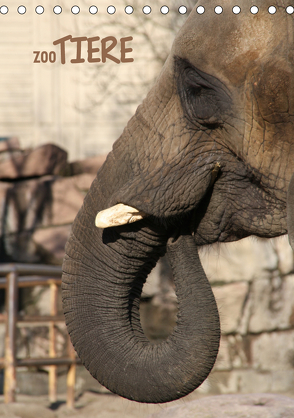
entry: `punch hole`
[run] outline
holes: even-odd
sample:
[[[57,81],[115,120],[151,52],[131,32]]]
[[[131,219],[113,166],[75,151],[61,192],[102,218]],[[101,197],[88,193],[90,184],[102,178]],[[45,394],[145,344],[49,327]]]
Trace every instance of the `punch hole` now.
[[[275,6],[270,6],[268,9],[269,14],[275,14],[277,10]]]
[[[181,15],[182,13],[182,15],[187,13],[187,9],[186,6],[182,6],[184,5],[180,6],[178,10]]]
[[[238,6],[234,6],[232,10],[234,14],[239,14],[241,12],[241,8]]]
[[[222,7],[220,6],[216,6],[214,10],[216,14],[221,14],[223,11]]]
[[[71,9],[71,12],[74,14],[78,14],[80,12],[80,8],[79,7],[75,5],[75,7],[74,5]]]
[[[286,12],[289,14],[293,14],[294,10],[293,6],[289,6],[286,8]]]
[[[39,7],[38,5],[35,9],[35,12],[38,14],[43,14],[44,12],[44,7],[39,5]]]
[[[125,13],[128,14],[132,14],[134,10],[132,6],[129,5],[125,7]]]
[[[250,12],[253,14],[257,14],[259,11],[258,7],[257,6],[253,6],[250,8]]]
[[[56,5],[53,9],[53,12],[56,14],[61,14],[62,12],[62,8],[61,7],[57,5],[57,7]]]
[[[25,14],[26,12],[26,7],[22,5],[20,6],[19,6],[17,10],[19,14]]]
[[[98,10],[98,8],[97,7],[93,5],[94,6],[90,6],[89,11],[91,14],[97,14]]]
[[[198,14],[203,14],[205,12],[205,8],[202,6],[198,6],[196,10]]]
[[[151,12],[151,7],[147,5],[145,6],[144,6],[142,10],[144,14],[150,14]]]
[[[114,14],[116,12],[116,8],[115,7],[111,5],[112,6],[108,6],[107,9],[108,14]]]
[[[7,6],[1,6],[0,9],[0,13],[3,14],[7,14],[9,10]]]
[[[164,5],[165,6],[162,6],[160,10],[163,15],[168,14],[169,10],[169,8],[168,7]]]

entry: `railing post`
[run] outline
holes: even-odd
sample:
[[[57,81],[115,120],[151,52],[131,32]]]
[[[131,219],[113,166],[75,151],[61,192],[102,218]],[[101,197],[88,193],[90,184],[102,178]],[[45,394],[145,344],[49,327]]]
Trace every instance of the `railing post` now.
[[[68,353],[69,357],[73,362],[69,367],[68,373],[67,376],[67,407],[72,409],[73,407],[74,409],[75,389],[76,369],[75,359],[76,357],[75,351],[70,340],[70,338],[68,335]]]
[[[49,399],[51,403],[56,402],[57,400],[57,366],[52,364],[49,368]],[[49,356],[55,359],[56,355],[56,326],[54,322],[55,321],[51,321],[49,327]],[[56,283],[51,283],[50,286],[51,305],[51,309],[50,316],[57,316],[57,301],[58,289]]]
[[[67,408],[74,408],[75,394],[76,362],[77,364],[76,354],[68,335],[68,342],[67,346],[68,356],[64,358],[56,358],[56,322],[61,320],[57,318],[57,296],[58,294],[57,285],[60,285],[60,278],[56,284],[56,280],[34,280],[32,279],[26,280],[21,276],[28,275],[41,275],[55,277],[61,275],[61,270],[56,267],[41,265],[17,264],[0,264],[0,278],[6,273],[6,280],[0,279],[0,288],[6,288],[6,311],[5,315],[0,316],[6,323],[5,350],[4,359],[0,359],[0,365],[3,364],[5,369],[4,392],[4,403],[15,402],[16,388],[16,366],[45,365],[49,366],[49,397],[51,402],[55,402],[57,397],[57,365],[70,365],[68,370],[67,381]],[[22,287],[33,286],[46,283],[51,285],[51,314],[54,318],[43,317],[43,322],[49,323],[50,331],[49,354],[50,358],[38,359],[16,359],[16,333],[18,317],[18,289],[20,285]],[[42,317],[24,317],[24,322],[33,320],[39,322]]]
[[[6,301],[6,313],[7,317],[6,324],[5,351],[5,370],[4,393],[4,399],[5,403],[15,402],[16,382],[16,325],[18,305],[18,290],[17,281],[18,277],[16,271],[11,271],[7,276]]]

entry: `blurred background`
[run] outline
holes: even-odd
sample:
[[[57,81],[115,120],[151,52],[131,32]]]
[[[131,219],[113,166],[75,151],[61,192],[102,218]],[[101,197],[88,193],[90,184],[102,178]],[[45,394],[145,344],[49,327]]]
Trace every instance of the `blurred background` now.
[[[168,55],[175,34],[185,21],[195,1],[185,1],[186,13],[179,13],[181,1],[169,0],[169,14],[160,13],[162,2],[154,0],[150,3],[153,12],[147,15],[141,12],[145,2],[138,0],[132,1],[133,13],[129,15],[123,11],[128,4],[125,0],[115,1],[116,13],[107,14],[108,1],[99,1],[97,14],[89,14],[90,1],[79,1],[80,13],[73,16],[66,1],[59,1],[63,13],[57,15],[52,12],[52,2],[48,0],[41,1],[45,11],[41,16],[34,12],[39,3],[29,0],[25,4],[27,10],[24,16],[16,12],[20,2],[9,0],[9,14],[0,16],[0,262],[42,263],[61,265],[66,241],[74,218],[99,168],[129,119],[152,86]],[[293,253],[285,236],[274,240],[251,238],[234,243],[201,249],[201,258],[206,272],[210,280],[219,306],[222,328],[222,338],[219,356],[213,372],[198,390],[201,395],[228,393],[272,392],[293,395],[294,381],[294,292]],[[175,325],[177,305],[169,262],[164,258],[158,264],[145,284],[141,305],[141,320],[146,333],[152,341],[157,342],[167,337]],[[60,46],[52,42],[68,35],[74,37],[113,36],[117,38],[132,36],[133,40],[126,45],[134,50],[127,55],[135,60],[131,63],[87,63],[87,42],[82,43],[81,55],[86,61],[76,65],[69,61],[76,57],[76,43],[65,42],[65,64],[60,64]],[[17,329],[17,358],[45,356],[49,352],[48,327],[22,327]],[[47,287],[37,286],[20,292],[19,314],[50,315],[50,296]],[[35,394],[47,394],[48,374],[45,366],[18,369],[17,386],[18,393]],[[104,391],[80,365],[76,379],[76,396],[88,390],[99,392]],[[56,51],[56,62],[34,63],[34,51]],[[58,324],[57,351],[62,356],[66,348],[66,330],[64,324]],[[66,366],[58,370],[60,394],[65,390]],[[4,356],[5,323],[0,325],[0,356]],[[5,290],[1,294],[1,310],[5,311]],[[119,56],[119,46],[112,53]],[[61,313],[60,294],[58,309]]]
[[[142,8],[146,4],[141,0],[132,1],[134,12],[129,15],[125,13],[126,1],[120,0],[115,2],[116,12],[112,15],[106,12],[110,3],[105,0],[99,1],[97,14],[92,15],[89,11],[92,2],[85,0],[79,2],[80,11],[79,15],[73,15],[68,4],[64,0],[58,3],[62,8],[62,12],[59,16],[52,12],[53,4],[49,0],[41,1],[45,11],[41,16],[34,12],[39,3],[31,0],[26,1],[27,11],[23,16],[16,12],[19,2],[10,0],[8,15],[0,15],[1,31],[1,75],[0,124],[2,136],[18,136],[23,147],[33,147],[50,142],[65,148],[71,161],[109,152],[113,143],[120,135],[124,126],[146,94],[153,83],[167,57],[175,34],[186,18],[194,2],[190,0],[185,2],[187,13],[182,15],[177,11],[181,3],[177,0],[169,1],[169,13],[165,15],[159,12],[163,4],[157,0],[152,1],[150,14],[142,14]],[[76,58],[76,43],[66,42],[66,64],[60,64],[60,45],[53,46],[53,41],[68,35],[74,37],[115,36],[118,41],[121,37],[133,36],[133,40],[126,45],[134,50],[128,56],[134,58],[134,63],[118,64],[108,60],[105,64],[87,63],[87,41],[82,44],[82,56],[86,61],[81,64],[71,64],[70,59]],[[53,51],[57,53],[56,63],[33,63],[35,56],[32,51]],[[114,55],[119,56],[120,45],[113,50]]]

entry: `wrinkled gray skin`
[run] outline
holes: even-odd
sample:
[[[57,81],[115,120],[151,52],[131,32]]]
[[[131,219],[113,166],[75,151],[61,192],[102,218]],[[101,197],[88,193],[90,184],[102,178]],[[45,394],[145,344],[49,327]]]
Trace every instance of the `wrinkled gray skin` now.
[[[128,124],[94,181],[74,224],[66,249],[62,289],[65,316],[68,330],[77,353],[93,376],[112,391],[128,398],[143,402],[167,402],[185,395],[201,384],[212,368],[217,354],[220,334],[217,310],[213,296],[197,255],[197,246],[237,240],[250,235],[270,238],[287,233],[287,191],[294,167],[293,160],[294,148],[293,129],[294,125],[293,18],[280,7],[274,16],[266,13],[271,1],[259,1],[259,15],[251,15],[247,1],[239,2],[243,13],[237,16],[230,12],[235,2],[225,1],[223,15],[216,15],[213,10],[216,4],[207,0],[205,13],[199,17],[194,9],[176,38],[169,56],[155,85]],[[178,324],[168,340],[158,345],[151,344],[142,331],[139,318],[139,300],[142,287],[148,273],[167,250],[172,265],[179,306]],[[149,214],[147,218],[132,224],[102,230],[94,226],[96,213],[118,203],[124,203]],[[289,189],[289,208],[294,206],[293,187]],[[294,226],[293,217],[289,211],[288,224]]]

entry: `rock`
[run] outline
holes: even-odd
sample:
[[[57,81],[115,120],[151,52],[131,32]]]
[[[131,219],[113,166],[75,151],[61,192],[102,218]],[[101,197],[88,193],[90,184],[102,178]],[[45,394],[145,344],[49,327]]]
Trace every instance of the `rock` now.
[[[287,394],[287,393],[292,395],[293,393],[294,381],[294,372],[292,367],[291,369],[285,370],[277,370],[270,373],[271,378],[272,382],[272,392],[275,393],[281,393]]]
[[[247,301],[249,312],[248,324],[242,332],[243,333],[247,332],[246,327],[249,332],[256,333],[280,329],[280,330],[290,328],[294,323],[294,275],[281,276],[279,271],[272,272],[270,279],[260,279],[253,281],[249,297]]]
[[[86,173],[84,174],[76,175],[72,177],[74,183],[78,190],[79,190],[85,194],[86,194],[90,187],[92,183],[96,176],[95,174]]]
[[[32,230],[39,226],[52,226],[68,224],[72,223],[83,202],[85,192],[81,187],[89,184],[91,180],[87,179],[79,180],[84,175],[73,177],[62,177],[46,176],[39,179],[35,179],[17,182],[12,185],[6,182],[2,188],[2,197],[0,192],[0,199],[2,198],[0,210],[4,207],[5,213],[5,234],[27,230]]]
[[[294,364],[294,330],[289,330],[289,331],[265,333],[257,336],[252,336],[251,350],[252,354],[253,367],[262,372],[272,371],[293,370]]]
[[[270,271],[278,268],[278,255],[276,250],[273,246],[271,240],[266,240],[254,238],[248,238],[235,242],[215,245],[205,248],[200,251],[200,258],[204,269],[208,277],[212,284],[216,283],[226,283],[238,281],[251,281],[258,278],[268,277]]]
[[[50,260],[49,253],[54,249],[52,256],[61,257],[62,253],[62,245],[66,242],[65,235],[68,235],[69,226],[73,221],[83,202],[85,192],[79,189],[77,183],[77,177],[69,178],[60,178],[52,176],[46,176],[39,179],[28,180],[14,183],[13,185],[6,183],[0,185],[0,212],[2,239],[1,261],[5,261],[4,256],[13,261],[24,262],[46,262],[56,264],[56,260]],[[66,232],[60,230],[52,229],[52,238],[49,237],[49,232],[46,234],[45,228],[51,228],[58,226],[65,226]],[[60,244],[55,240],[61,238]],[[43,232],[37,232],[41,228]],[[31,238],[35,235],[34,239]]]
[[[16,182],[9,185],[1,196],[1,205],[0,207],[3,211],[1,219],[4,219],[3,223],[2,232],[4,235],[31,230],[42,224],[43,219],[47,209],[52,203],[52,195],[51,186],[54,178],[51,176],[45,178],[21,181]]]
[[[24,232],[16,233],[2,236],[2,242],[3,248],[0,257],[0,262],[7,262],[34,263],[40,263],[40,262],[52,264],[51,256],[52,255],[48,254],[40,248],[33,242],[31,238],[31,234],[28,230]]]
[[[247,296],[249,287],[247,282],[240,282],[238,283],[233,283],[221,286],[217,286],[213,287],[213,291],[217,302],[220,315],[222,333],[225,334],[231,333],[237,331],[238,326],[242,318],[243,310],[244,303]]]
[[[158,342],[165,339],[170,335],[174,328],[176,324],[177,311],[178,311],[176,299],[172,300],[164,300],[161,296],[153,298],[151,301],[141,301],[140,306],[140,315],[142,327],[148,339]]]
[[[0,182],[0,245],[2,245],[0,261],[37,262],[45,262],[56,264],[64,256],[64,246],[69,234],[70,226],[75,218],[83,202],[85,195],[95,176],[91,174],[82,174],[72,177],[45,176],[35,179],[19,181],[14,183]]]
[[[286,236],[279,237],[271,240],[271,242],[272,246],[278,257],[278,270],[284,275],[289,274],[292,270],[293,272],[294,262],[294,253],[289,243],[288,235],[284,235]]]
[[[71,227],[70,225],[62,225],[64,226],[59,226],[44,228],[40,228],[35,231],[32,236],[33,242],[37,244],[53,255],[57,259],[61,262],[65,254],[65,245],[70,233]]]
[[[211,373],[207,380],[206,389],[201,393],[208,394],[220,394],[243,393],[250,393],[254,392],[265,393],[289,393],[293,394],[294,376],[294,371],[292,368],[287,370],[266,371],[259,371],[249,367],[246,369],[238,369],[238,368],[225,371],[220,371],[216,370]]]
[[[178,310],[177,303],[170,264],[165,256],[158,261],[155,267],[148,276],[146,282],[143,287],[141,298],[140,313],[142,325],[144,331],[149,339],[155,341],[163,340],[168,337],[172,331],[176,323],[176,319]]]
[[[17,387],[17,392],[22,394],[29,395],[40,396],[44,395],[48,395],[48,374],[43,372],[36,372],[28,370],[19,370],[16,375]],[[36,417],[43,417],[40,415],[36,415]]]
[[[76,177],[57,178],[52,184],[52,201],[50,206],[47,207],[51,209],[46,212],[47,217],[44,221],[44,225],[49,226],[54,226],[58,225],[71,224],[75,218],[77,214],[83,203],[85,192],[81,191],[77,186],[77,182]]]
[[[98,171],[103,164],[106,158],[106,155],[97,155],[97,156],[77,161],[70,163],[70,169],[71,175],[75,175],[84,173],[88,173],[96,175]]]
[[[219,394],[227,394],[240,393],[244,394],[249,393],[268,393],[273,392],[273,383],[272,379],[273,377],[271,372],[265,372],[261,373],[251,368],[245,369],[233,369],[225,371],[213,371],[208,378],[208,388],[204,393],[208,395]]]
[[[218,356],[214,367],[214,371],[226,371],[231,370],[234,368],[249,368],[251,359],[250,345],[250,341],[248,337],[244,337],[238,334],[226,336],[224,335],[221,336],[220,346]]]
[[[25,326],[19,327],[18,331],[17,340],[17,358],[44,358],[48,357],[49,347],[49,330],[48,325],[38,326],[37,327],[35,323],[33,326]],[[65,324],[60,324],[55,326],[56,332],[56,345],[55,343],[56,353],[57,357],[61,357],[66,354],[67,332],[65,328]],[[28,388],[26,394],[34,394],[34,391],[30,392]],[[45,369],[47,366],[39,366],[39,369]],[[36,308],[34,313],[36,316]]]
[[[159,413],[150,415],[149,418],[237,418],[293,418],[294,414],[294,400],[290,398],[278,395],[268,394],[249,394],[247,395],[226,395],[203,398],[195,401],[188,402],[184,405],[168,408]]]
[[[159,261],[154,268],[152,270],[148,276],[146,281],[143,287],[141,298],[151,298],[159,294],[161,290],[160,286],[161,282],[161,274],[160,276],[161,270],[161,266]]]
[[[29,150],[19,153],[11,152],[6,160],[0,162],[0,179],[15,179],[33,177],[38,177],[50,174],[59,175],[67,169],[67,152],[55,145],[51,144],[47,144],[29,151]]]
[[[229,349],[228,337],[226,336],[221,336],[220,344],[219,349],[218,355],[213,370],[216,371],[227,371],[232,369],[232,364]]]
[[[222,335],[218,357],[212,373],[209,377],[209,393],[242,393],[255,392],[292,393],[294,384],[294,329],[285,331],[264,333],[257,335],[250,334],[243,336],[238,334],[226,336]]]
[[[6,138],[0,138],[0,153],[2,153],[8,151],[19,150],[20,148],[20,146],[19,141],[17,137],[10,137]]]

